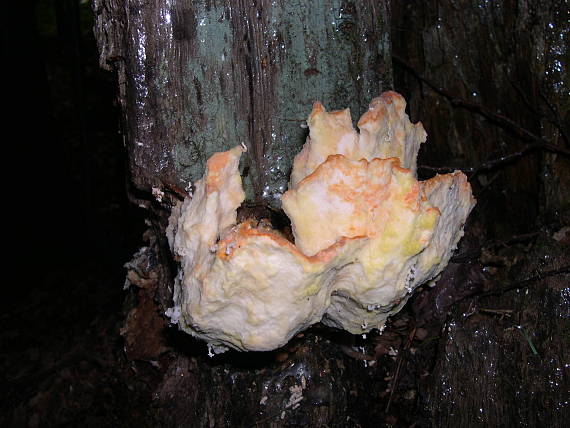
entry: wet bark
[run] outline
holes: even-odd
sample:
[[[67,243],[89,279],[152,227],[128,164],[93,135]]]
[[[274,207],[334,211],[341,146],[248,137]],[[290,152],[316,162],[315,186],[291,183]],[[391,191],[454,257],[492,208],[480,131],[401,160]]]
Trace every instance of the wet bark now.
[[[558,1],[529,2],[523,0],[500,2],[444,2],[435,0],[421,3],[395,2],[393,10],[393,50],[395,57],[395,85],[408,99],[412,118],[422,121],[428,133],[428,142],[422,149],[419,164],[463,168],[476,167],[487,161],[505,158],[524,149],[532,142],[528,134],[540,137],[557,147],[568,149],[568,76],[565,70],[568,32],[567,8]],[[568,181],[568,157],[534,149],[497,168],[484,169],[470,178],[476,194],[484,191],[474,214],[484,218],[486,232],[492,239],[533,230],[538,216],[546,216],[550,222],[566,223],[570,220],[561,207],[568,207],[569,194],[562,195],[561,183]],[[464,108],[465,104],[480,106],[498,116],[511,121],[514,127],[503,127],[471,108]],[[419,168],[423,176],[434,175],[430,169]],[[413,68],[415,74],[402,66],[402,62]],[[451,95],[447,98],[437,91],[442,90]]]
[[[181,193],[202,175],[206,159],[213,153],[244,143],[250,149],[243,167],[245,185],[249,200],[273,202],[285,189],[292,158],[304,142],[306,130],[300,127],[308,115],[312,102],[319,99],[330,109],[350,107],[354,116],[359,117],[372,98],[391,85],[391,61],[389,47],[389,18],[387,2],[364,1],[355,3],[339,1],[299,2],[273,2],[151,1],[100,0],[95,2],[96,32],[101,52],[100,59],[102,67],[117,69],[121,91],[120,100],[125,116],[125,131],[133,182],[138,189],[149,191],[153,187]]]
[[[514,274],[508,291],[501,292],[499,287],[493,287],[492,291],[464,300],[452,307],[445,323],[438,358],[433,372],[426,384],[426,399],[433,425],[439,427],[526,426],[565,426],[570,412],[567,393],[570,389],[570,371],[568,350],[570,326],[570,259],[568,255],[568,244],[563,245],[550,237],[541,236],[528,256],[514,266]]]
[[[441,338],[431,374],[422,379],[421,398],[433,427],[511,426],[563,426],[570,415],[568,400],[568,299],[569,285],[568,232],[569,175],[568,140],[568,88],[567,61],[568,13],[565,6],[556,1],[436,2],[396,2],[393,9],[393,42],[395,87],[407,95],[412,118],[421,119],[428,132],[428,141],[420,155],[420,175],[432,176],[436,167],[465,168],[478,200],[455,263],[444,273],[436,288],[420,294],[413,302],[416,320],[435,335],[442,328]],[[554,146],[551,150],[527,149],[535,136]]]
[[[94,2],[101,66],[117,70],[123,116],[125,144],[128,149],[132,200],[149,210],[148,243],[127,266],[130,292],[122,331],[127,357],[137,367],[146,366],[146,386],[142,387],[153,399],[147,415],[154,423],[163,426],[287,426],[301,424],[311,426],[359,426],[376,410],[360,415],[360,398],[374,389],[378,394],[385,389],[384,381],[370,387],[363,360],[342,352],[341,344],[354,339],[316,329],[276,352],[241,354],[233,351],[209,360],[205,345],[169,327],[164,312],[172,303],[172,284],[176,271],[164,234],[171,203],[187,195],[194,181],[202,175],[206,159],[213,153],[244,143],[249,149],[241,168],[249,204],[278,206],[279,195],[285,190],[292,159],[304,142],[307,131],[301,127],[316,99],[330,109],[350,107],[354,117],[360,116],[372,98],[392,86],[389,41],[389,3],[381,1],[254,2],[99,0]],[[381,380],[386,371],[373,369]]]
[[[131,198],[149,211],[148,243],[127,267],[129,292],[122,332],[126,354],[138,381],[136,392],[147,397],[149,407],[143,418],[164,426],[396,426],[562,425],[569,408],[562,392],[568,389],[568,276],[567,239],[562,232],[569,221],[568,158],[539,147],[527,151],[529,134],[548,141],[553,146],[568,150],[567,131],[568,112],[567,75],[555,66],[564,58],[567,23],[560,2],[429,2],[393,2],[392,36],[395,56],[395,88],[406,95],[413,122],[421,119],[430,136],[420,155],[420,174],[426,177],[439,167],[468,170],[479,202],[456,258],[434,289],[423,289],[408,308],[392,320],[382,336],[352,337],[316,327],[272,353],[230,353],[208,359],[205,345],[169,327],[163,313],[171,303],[171,284],[176,272],[164,238],[169,208],[202,173],[205,160],[213,153],[244,142],[250,150],[241,167],[250,205],[278,205],[276,197],[284,190],[292,157],[302,145],[306,131],[300,127],[316,98],[330,108],[349,107],[356,118],[372,96],[391,86],[390,8],[386,2],[311,1],[311,8],[290,2],[211,2],[96,0],[94,6],[102,66],[118,71],[125,140],[129,153]],[[521,129],[501,125],[468,104],[479,106]]]

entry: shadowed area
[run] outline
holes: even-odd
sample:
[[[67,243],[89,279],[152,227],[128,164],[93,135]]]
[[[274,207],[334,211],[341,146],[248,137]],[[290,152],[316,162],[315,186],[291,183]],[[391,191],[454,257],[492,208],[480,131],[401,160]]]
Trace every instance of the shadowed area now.
[[[519,425],[563,426],[570,417],[568,364],[570,284],[569,172],[568,15],[566,2],[481,2],[382,2],[329,1],[319,10],[298,7],[296,2],[232,2],[229,11],[219,2],[201,1],[40,0],[6,3],[2,29],[5,169],[4,198],[9,217],[6,268],[12,273],[2,283],[0,343],[0,426],[217,426],[438,427]],[[478,202],[465,228],[466,234],[435,287],[422,286],[401,312],[389,319],[384,331],[355,336],[318,323],[275,351],[247,353],[233,351],[210,358],[206,344],[170,326],[164,312],[172,300],[170,285],[177,271],[164,234],[172,203],[186,193],[187,179],[199,177],[207,157],[222,146],[204,147],[211,137],[221,139],[238,106],[242,127],[235,130],[256,153],[240,170],[261,197],[241,207],[237,218],[267,218],[292,241],[290,221],[273,204],[288,176],[290,162],[308,132],[300,127],[316,98],[332,109],[351,105],[353,118],[367,108],[347,98],[368,102],[393,75],[393,89],[405,95],[412,123],[421,120],[429,136],[417,159],[420,180],[459,168],[467,175]],[[133,56],[120,57],[115,30],[137,32],[143,28],[160,38],[147,37],[146,64],[140,54],[140,38],[127,38]],[[152,83],[150,97],[124,92],[127,80],[117,78],[122,61],[131,61],[135,71],[129,84]],[[120,25],[95,28],[99,36],[109,36],[103,56],[114,71],[102,71],[92,28],[101,16]],[[132,118],[139,128],[121,118],[121,101],[136,95],[122,113],[147,114],[159,107],[161,122],[148,128],[150,115]],[[168,79],[158,64],[193,73],[194,79]],[[188,60],[228,47],[202,64]],[[235,76],[227,58],[240,55]],[[217,109],[216,98],[228,101],[224,110]],[[288,62],[290,52],[303,60]],[[337,79],[351,74],[348,85]],[[291,78],[277,84],[280,73]],[[227,137],[228,147],[241,143]]]

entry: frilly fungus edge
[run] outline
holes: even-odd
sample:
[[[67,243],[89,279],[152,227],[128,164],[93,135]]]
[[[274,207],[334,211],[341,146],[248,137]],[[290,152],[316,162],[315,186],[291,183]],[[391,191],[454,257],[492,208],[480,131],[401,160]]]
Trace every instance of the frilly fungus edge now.
[[[416,178],[416,158],[421,143],[425,142],[426,134],[421,123],[412,124],[406,114],[404,98],[395,92],[386,92],[371,102],[369,109],[358,122],[359,133],[353,129],[349,111],[326,112],[321,103],[315,103],[308,121],[310,133],[302,150],[295,158],[288,191],[282,197],[283,209],[291,220],[295,244],[262,221],[249,220],[236,224],[237,210],[245,198],[238,169],[239,160],[245,148],[238,146],[226,152],[214,154],[208,161],[204,177],[196,183],[196,192],[173,210],[167,232],[173,252],[180,260],[181,270],[175,285],[174,306],[168,313],[182,330],[206,341],[215,353],[229,348],[247,351],[273,350],[285,344],[297,333],[317,322],[359,334],[382,328],[387,318],[402,307],[416,287],[437,277],[447,264],[462,235],[465,221],[475,202],[465,175],[458,171],[420,182]]]

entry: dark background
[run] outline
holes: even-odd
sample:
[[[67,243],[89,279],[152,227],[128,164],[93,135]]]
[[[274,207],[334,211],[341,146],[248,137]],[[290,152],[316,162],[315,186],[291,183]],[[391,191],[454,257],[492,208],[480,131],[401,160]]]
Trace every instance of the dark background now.
[[[100,273],[119,268],[130,256],[140,241],[142,217],[135,206],[127,202],[125,159],[125,151],[120,130],[120,113],[116,105],[116,79],[114,75],[99,68],[97,49],[92,31],[91,3],[65,0],[38,0],[12,3],[3,18],[2,40],[5,101],[4,144],[13,155],[5,155],[7,178],[7,207],[17,227],[7,227],[15,248],[10,251],[10,265],[22,266],[27,273],[38,272],[33,281],[37,287],[53,272],[70,273],[77,279],[83,276],[78,270]],[[23,292],[35,286],[29,281],[23,281],[17,287],[5,287],[6,292]]]
[[[124,405],[119,396],[101,390],[113,384],[114,372],[102,360],[120,358],[119,354],[103,355],[122,348],[118,330],[124,296],[125,271],[123,265],[142,244],[144,217],[140,209],[128,201],[125,151],[120,130],[120,114],[116,105],[116,76],[99,68],[97,49],[92,31],[91,3],[66,0],[9,1],[2,9],[3,130],[5,199],[3,205],[8,214],[4,266],[9,272],[1,286],[0,369],[0,426],[21,426],[41,424],[26,405],[43,394],[45,382],[60,391],[77,392],[81,409],[52,394],[40,407],[48,406],[56,424],[82,422],[107,425],[115,418],[107,406]],[[60,375],[63,367],[79,368],[78,364],[88,364],[77,372]],[[98,414],[105,419],[98,422]]]
[[[143,385],[149,377],[125,358],[122,339],[118,334],[123,318],[125,270],[123,266],[142,244],[146,212],[127,200],[129,178],[126,166],[126,151],[120,129],[120,112],[116,103],[117,87],[116,76],[99,68],[97,50],[92,32],[92,15],[90,2],[67,0],[10,1],[3,11],[2,38],[4,101],[3,128],[4,162],[4,210],[9,212],[6,268],[9,272],[2,284],[0,347],[0,426],[41,426],[42,418],[73,426],[88,421],[92,426],[112,425],[129,418],[133,422],[149,408],[151,385]],[[564,226],[568,213],[556,211],[556,202],[546,210],[544,198],[544,152],[536,151],[502,168],[495,169],[472,183],[479,199],[466,240],[473,249],[488,239],[504,239],[536,232],[540,226],[550,234]],[[412,121],[421,120],[432,137],[420,156],[420,165],[473,166],[517,151],[526,144],[505,130],[498,131],[472,112],[459,113],[420,81],[395,64],[395,87],[407,97]],[[518,91],[495,75],[484,76],[476,70],[489,70],[488,64],[514,64],[512,73],[530,99],[537,99],[541,80],[526,67],[525,56],[531,51],[517,34],[503,57],[472,55],[474,64],[463,63],[464,70],[474,70],[471,75],[455,75],[447,69],[438,84],[465,98],[474,93],[495,110],[502,107],[506,97],[514,97],[507,113],[534,132],[542,132],[539,118],[524,106],[524,97],[514,98]],[[426,75],[438,73],[430,56],[438,48],[421,42],[414,27],[419,21],[432,28],[439,12],[420,8],[406,9],[413,2],[404,2],[407,6],[393,8],[393,51]],[[457,131],[474,138],[467,143],[454,139]],[[469,49],[477,50],[478,39],[468,38]],[[503,48],[509,45],[509,28],[504,29]],[[435,173],[426,168],[420,172],[425,178]],[[441,49],[449,49],[454,40],[441,43]],[[461,39],[462,22],[455,27]],[[443,70],[453,61],[443,61]]]

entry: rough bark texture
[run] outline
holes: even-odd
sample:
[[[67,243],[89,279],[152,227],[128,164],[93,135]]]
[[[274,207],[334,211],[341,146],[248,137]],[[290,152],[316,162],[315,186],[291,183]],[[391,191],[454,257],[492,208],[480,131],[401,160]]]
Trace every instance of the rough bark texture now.
[[[90,20],[87,2],[42,0],[5,3],[13,8],[3,32],[10,75],[8,88],[9,121],[21,147],[25,168],[13,177],[28,197],[20,225],[11,224],[17,251],[9,251],[20,264],[17,283],[5,280],[0,335],[0,426],[376,426],[566,426],[570,416],[568,399],[570,199],[570,166],[562,151],[525,150],[529,130],[559,148],[568,148],[568,9],[565,1],[396,1],[392,3],[396,90],[407,95],[414,118],[424,120],[429,136],[420,156],[420,164],[432,167],[470,166],[478,201],[457,254],[434,288],[424,287],[388,324],[382,335],[348,336],[317,326],[275,353],[230,353],[209,359],[204,345],[168,326],[162,312],[172,296],[168,286],[175,271],[163,234],[170,198],[181,191],[207,154],[198,155],[195,168],[188,149],[198,138],[229,130],[212,128],[211,92],[218,94],[219,73],[209,82],[203,74],[222,67],[220,51],[207,61],[186,62],[189,71],[176,81],[154,79],[166,76],[168,61],[183,71],[182,51],[187,58],[204,51],[199,37],[201,18],[218,29],[230,22],[232,50],[226,60],[249,67],[254,78],[243,82],[245,101],[230,92],[220,116],[239,110],[246,124],[230,131],[251,137],[249,81],[259,94],[261,83],[279,86],[283,69],[306,86],[320,84],[335,107],[350,105],[358,98],[333,101],[337,76],[323,76],[322,56],[317,65],[286,63],[292,46],[277,46],[270,30],[259,50],[273,46],[277,59],[255,61],[252,38],[242,44],[248,62],[229,59],[240,47],[233,34],[244,36],[246,27],[232,28],[236,19],[257,28],[274,28],[266,7],[257,19],[258,2],[245,11],[243,4],[227,0],[232,16],[213,22],[207,14],[222,7],[221,3],[134,1],[96,0],[97,29],[104,66],[118,69],[126,137],[132,168],[131,198],[148,209],[127,208],[122,185],[122,153],[115,126],[113,77],[96,71],[97,61],[90,32],[78,30]],[[328,21],[328,30],[306,24],[300,37],[313,47],[336,40],[340,47],[332,52],[346,68],[355,68],[387,41],[385,26],[369,34],[375,49],[364,51],[364,36],[354,49],[354,62],[346,65],[346,34],[386,7],[375,2],[377,9],[330,1],[316,15],[303,14],[307,23]],[[149,219],[146,245],[128,265],[128,291],[120,289],[125,277],[119,265],[134,253],[143,225],[142,211]],[[474,105],[510,117],[519,128],[506,131]],[[256,185],[260,201],[266,185],[278,192],[279,171],[271,171]],[[166,190],[161,204],[151,196],[152,186]],[[329,6],[336,8],[333,24],[322,17]],[[250,157],[249,183],[260,174]],[[291,132],[302,132],[297,122],[285,121]],[[259,206],[248,206],[240,216],[255,214]],[[263,100],[253,99],[262,120]],[[89,212],[89,222],[78,215],[80,207]],[[276,93],[269,108],[282,106]],[[268,9],[295,6],[272,2]],[[331,39],[315,39],[314,28]],[[482,159],[489,159],[491,168],[479,168]],[[182,90],[188,110],[180,111]],[[267,158],[264,165],[271,167],[277,159]],[[353,11],[372,11],[361,18]],[[273,209],[264,213],[280,220]],[[266,145],[257,155],[274,150]],[[251,76],[241,69],[234,76]],[[119,311],[127,294],[124,315]],[[237,99],[235,110],[226,106]],[[214,139],[221,148],[226,140]],[[193,76],[200,78],[197,91]]]
[[[292,159],[304,142],[306,130],[301,128],[314,100],[320,100],[330,109],[350,107],[355,117],[359,117],[372,98],[391,85],[391,65],[389,45],[389,18],[387,2],[366,1],[353,3],[336,0],[312,2],[269,1],[235,2],[161,0],[150,1],[125,0],[97,0],[94,5],[101,66],[118,68],[121,104],[125,115],[126,135],[133,181],[137,188],[148,191],[153,187],[181,192],[202,175],[207,157],[215,152],[225,150],[243,142],[250,150],[242,168],[249,200],[265,200],[277,205],[275,198],[285,190]]]
[[[142,383],[135,391],[150,400],[143,419],[165,426],[408,426],[414,423],[437,426],[521,425],[560,425],[568,415],[568,402],[560,399],[568,388],[567,345],[568,274],[523,283],[529,293],[512,291],[470,299],[469,295],[497,290],[504,281],[517,281],[549,269],[568,268],[562,240],[554,242],[550,236],[568,222],[567,207],[568,160],[535,150],[531,156],[516,156],[512,165],[485,169],[472,175],[480,202],[460,252],[464,255],[443,275],[437,288],[424,290],[412,303],[414,317],[404,312],[393,319],[382,336],[351,337],[316,327],[278,351],[269,353],[227,353],[209,360],[205,345],[169,327],[162,314],[171,302],[171,281],[176,272],[164,238],[169,203],[201,175],[208,155],[243,142],[250,148],[242,169],[250,202],[274,204],[286,183],[291,161],[303,142],[306,131],[301,126],[314,99],[321,99],[329,109],[350,106],[355,118],[373,95],[391,86],[388,2],[279,2],[141,1],[95,0],[94,6],[102,66],[117,69],[132,182],[131,196],[149,209],[148,243],[128,266],[130,290],[123,333],[127,356]],[[425,81],[398,67],[395,87],[409,98],[412,120],[422,120],[430,136],[419,163],[434,166],[470,167],[523,150],[530,141],[515,129],[508,130],[432,90],[427,83],[509,118],[518,126],[560,147],[569,144],[555,118],[568,121],[567,76],[554,66],[569,32],[560,2],[430,2],[394,2],[395,55],[413,67]],[[548,228],[534,248],[509,243],[481,249],[485,240],[523,233],[536,227],[538,217]],[[158,203],[151,198],[152,187],[166,193]],[[549,253],[553,264],[542,262]]]
[[[521,287],[509,291],[466,300],[454,306],[446,322],[440,346],[440,356],[431,377],[432,383],[427,386],[427,399],[433,425],[438,427],[521,426],[565,426],[570,415],[568,396],[570,389],[569,343],[570,339],[570,263],[567,244],[563,245],[549,237],[541,237],[530,254],[514,266],[514,284]],[[524,284],[524,278],[536,277],[537,272],[557,271],[561,269],[566,271],[563,273]]]
[[[422,151],[420,164],[434,166],[475,167],[485,161],[503,158],[519,151],[532,142],[528,135],[521,137],[520,128],[547,139],[554,145],[567,148],[570,144],[551,122],[557,115],[552,113],[550,103],[558,110],[559,122],[567,128],[569,119],[568,76],[564,68],[569,33],[567,4],[555,0],[538,2],[521,0],[496,2],[466,1],[456,3],[435,0],[424,2],[395,2],[393,10],[393,51],[396,57],[403,60],[427,80],[422,81],[395,62],[395,85],[408,98],[412,120],[421,119],[428,133],[428,142]],[[526,156],[499,168],[482,171],[473,181],[475,188],[490,190],[478,205],[477,212],[493,222],[487,222],[486,229],[491,236],[503,236],[534,227],[537,214],[544,214],[545,206],[538,203],[545,185],[553,206],[568,206],[568,193],[564,203],[559,183],[568,181],[568,159],[534,150]],[[469,108],[458,106],[458,100],[482,106],[491,112],[507,118],[520,127],[507,130]],[[446,99],[429,86],[426,81],[451,94],[453,99]],[[569,217],[559,212],[567,223]],[[551,213],[550,220],[558,216]],[[425,174],[431,171],[419,169]]]
[[[563,150],[568,148],[569,84],[566,68],[569,26],[567,5],[557,1],[445,2],[435,0],[424,2],[396,2],[393,9],[393,40],[395,87],[408,96],[412,119],[421,118],[428,132],[428,142],[420,156],[420,166],[476,167],[470,178],[478,201],[463,243],[464,254],[493,238],[504,243],[464,259],[461,265],[451,266],[435,288],[415,299],[416,319],[425,322],[437,315],[446,320],[433,373],[424,379],[421,394],[434,427],[501,426],[564,426],[570,414],[568,399],[568,304],[569,263],[563,231],[558,233],[559,242],[550,237],[569,224],[569,157],[538,150],[525,152],[532,139],[526,131]],[[499,288],[506,282],[521,289],[471,298],[465,296]],[[542,225],[548,232],[533,243],[525,233]],[[540,279],[541,273],[560,269],[567,273]],[[526,239],[525,247],[508,239],[514,235]],[[496,116],[509,119],[514,126],[503,127]],[[496,167],[477,169],[486,160]],[[485,267],[464,263],[469,259],[479,261]],[[419,169],[426,177],[434,173],[428,168]],[[480,106],[495,117],[478,114]],[[510,163],[502,162],[513,153]]]
[[[340,353],[339,341],[317,333],[293,342],[281,351],[263,354],[231,352],[210,360],[204,345],[169,327],[163,312],[172,304],[171,284],[176,271],[164,237],[170,199],[183,196],[203,173],[205,161],[211,154],[244,143],[249,149],[242,168],[248,201],[278,206],[278,197],[285,190],[293,157],[300,149],[308,132],[302,126],[315,100],[321,100],[329,110],[350,107],[354,117],[359,117],[372,98],[391,86],[391,66],[389,44],[389,8],[387,2],[316,1],[312,2],[264,1],[253,2],[100,0],[93,2],[96,18],[95,31],[101,51],[101,66],[118,70],[120,92],[119,100],[123,110],[125,141],[129,154],[133,198],[150,209],[151,227],[146,235],[149,245],[141,250],[128,266],[131,291],[123,333],[127,357],[132,361],[149,361],[158,369],[148,389],[154,404],[147,415],[162,426],[288,426],[300,424],[312,426],[357,426],[367,421],[369,415],[359,415],[359,397],[371,392],[368,383],[355,381],[354,369],[363,376],[363,360]],[[153,188],[166,192],[158,203],[151,201]],[[385,391],[384,381],[374,388]],[[381,368],[377,375],[382,379],[386,372]]]

